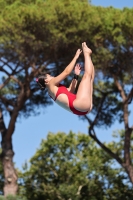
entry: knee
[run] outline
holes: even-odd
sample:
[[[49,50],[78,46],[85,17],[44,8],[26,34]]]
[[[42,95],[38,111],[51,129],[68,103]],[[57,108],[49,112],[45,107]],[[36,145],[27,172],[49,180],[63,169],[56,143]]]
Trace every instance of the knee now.
[[[88,73],[86,73],[83,75],[83,79],[86,79],[91,80],[92,78],[92,74]]]

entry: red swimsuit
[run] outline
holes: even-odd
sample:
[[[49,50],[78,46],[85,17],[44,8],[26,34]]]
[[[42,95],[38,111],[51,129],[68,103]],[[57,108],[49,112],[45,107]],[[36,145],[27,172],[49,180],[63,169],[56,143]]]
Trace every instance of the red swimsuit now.
[[[77,115],[85,115],[89,112],[88,111],[84,112],[79,111],[75,109],[73,105],[73,101],[76,99],[76,95],[68,91],[66,87],[60,84],[58,88],[58,90],[55,97],[54,101],[56,101],[57,97],[61,94],[66,94],[68,98],[69,102],[69,107],[72,112]]]

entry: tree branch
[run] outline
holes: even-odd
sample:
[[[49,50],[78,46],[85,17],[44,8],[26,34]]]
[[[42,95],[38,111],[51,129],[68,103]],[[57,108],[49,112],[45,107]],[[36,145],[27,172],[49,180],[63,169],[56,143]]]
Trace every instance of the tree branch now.
[[[129,128],[128,115],[128,100],[132,94],[133,90],[133,87],[129,94],[130,95],[126,96],[124,90],[121,85],[118,81],[116,77],[114,75],[114,80],[117,87],[123,100],[123,114],[125,129],[125,133],[124,148],[124,161],[127,166],[131,165],[130,147],[131,145],[130,140],[131,142],[131,134],[132,130],[133,129]]]
[[[17,82],[21,89],[22,87],[23,89],[23,84],[16,78],[14,76],[10,76],[10,78],[16,82],[16,84]]]
[[[6,83],[7,85],[10,80],[10,77],[8,77],[4,82],[4,83],[0,85],[0,90],[5,87]]]
[[[0,109],[0,131],[2,136],[1,147],[3,142],[3,141],[7,131],[4,121],[1,107]],[[0,156],[0,161],[2,158],[2,153]]]
[[[130,104],[133,98],[133,88],[132,88],[126,99],[124,103],[126,103]]]
[[[0,94],[0,98],[6,107],[9,106],[15,107],[13,106],[15,106],[15,102],[12,100],[14,99],[10,100],[8,99],[1,95]]]
[[[93,122],[91,122],[91,121],[86,115],[85,117],[88,121],[90,125],[88,133],[89,133],[90,137],[94,139],[101,148],[105,151],[112,157],[117,160],[118,163],[123,166],[123,163],[121,159],[118,155],[114,153],[101,142],[100,141],[97,137],[95,132],[94,130],[94,126],[95,126],[99,116],[99,114],[102,109],[102,107],[104,103],[105,99],[107,95],[107,93],[104,93],[102,98],[101,101],[100,105],[97,111],[97,113]],[[93,130],[93,135],[92,133]]]
[[[11,71],[12,71],[12,67],[8,64],[10,62],[6,61],[8,62],[2,60],[1,58],[0,60],[3,64],[4,67],[5,65],[8,66]]]
[[[117,160],[118,163],[122,166],[123,166],[123,162],[122,161],[120,157],[119,159],[119,156],[111,151],[108,147],[107,147],[98,139],[94,130],[94,128],[89,128],[89,133],[90,137],[94,139],[97,143],[97,145],[98,143],[100,147],[105,151],[112,157]],[[90,132],[93,131],[93,134]]]
[[[8,76],[10,76],[10,74],[4,69],[2,68],[4,67],[0,67],[0,71],[3,72]]]
[[[0,131],[2,135],[7,131],[4,121],[2,111],[0,107]]]
[[[127,98],[125,93],[124,90],[119,82],[116,77],[117,76],[114,76],[114,80],[115,84],[117,87],[123,100],[123,102],[125,102]]]

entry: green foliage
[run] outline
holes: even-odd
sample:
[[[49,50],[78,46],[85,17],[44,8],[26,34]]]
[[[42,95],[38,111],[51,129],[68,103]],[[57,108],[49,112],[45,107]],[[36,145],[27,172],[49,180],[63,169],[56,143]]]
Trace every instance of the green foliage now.
[[[6,197],[0,196],[0,200],[28,200],[24,197],[22,197],[9,195],[9,196]]]
[[[121,169],[115,167],[115,161],[108,156],[103,150],[99,149],[93,141],[86,135],[80,133],[76,135],[71,132],[69,134],[61,133],[53,134],[49,133],[46,140],[42,140],[40,147],[30,161],[30,168],[25,169],[25,173],[20,173],[20,182],[23,184],[20,184],[20,194],[26,196],[29,200],[50,199],[56,200],[61,199],[66,200],[64,199],[87,200],[89,199],[94,200],[108,200],[115,199],[120,200],[121,198],[126,199],[130,199],[132,190],[128,186],[126,183],[128,179],[127,179],[125,175],[120,173]]]

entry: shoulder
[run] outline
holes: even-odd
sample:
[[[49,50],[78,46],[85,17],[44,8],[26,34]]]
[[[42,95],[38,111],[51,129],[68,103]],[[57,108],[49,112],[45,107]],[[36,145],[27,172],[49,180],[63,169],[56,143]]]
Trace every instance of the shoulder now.
[[[58,90],[59,87],[54,85],[51,85],[51,84],[47,87],[48,91],[48,94],[54,99]]]

